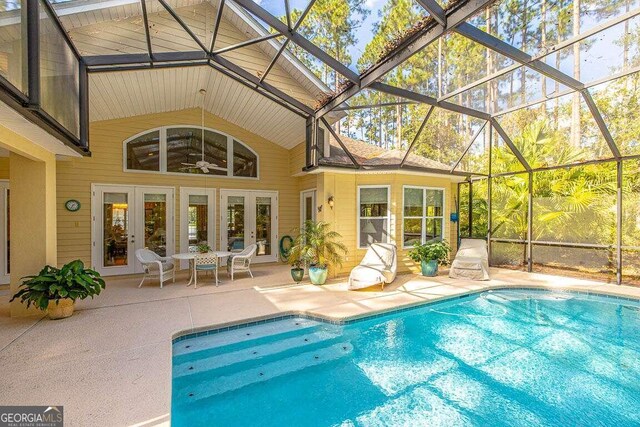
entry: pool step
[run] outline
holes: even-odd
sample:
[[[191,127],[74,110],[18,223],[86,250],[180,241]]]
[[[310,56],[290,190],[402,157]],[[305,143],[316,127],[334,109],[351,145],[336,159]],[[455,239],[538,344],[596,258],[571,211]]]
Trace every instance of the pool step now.
[[[178,401],[186,405],[245,387],[266,381],[311,367],[319,365],[345,357],[352,353],[353,347],[350,342],[340,342],[330,346],[298,354],[294,356],[267,363],[258,367],[223,376],[213,376],[202,382],[192,382],[174,389],[174,395],[180,395]]]
[[[173,353],[174,361],[178,362],[186,356],[190,357],[201,357],[200,352],[208,354],[218,354],[255,346],[265,341],[269,341],[275,338],[280,339],[289,336],[325,328],[325,324],[310,320],[293,318],[257,325],[250,328],[242,328],[180,341],[173,345]],[[199,356],[194,356],[197,352]]]
[[[326,346],[340,339],[344,339],[340,333],[325,331],[318,331],[310,333],[281,339],[271,342],[224,353],[211,355],[207,357],[198,357],[192,360],[188,360],[178,363],[174,363],[173,374],[174,379],[197,375],[207,372],[213,374],[213,371],[220,369],[237,370],[252,367],[247,365],[255,364],[258,360],[262,363],[267,363],[276,357],[280,357],[285,353],[298,353],[302,351],[320,346]]]

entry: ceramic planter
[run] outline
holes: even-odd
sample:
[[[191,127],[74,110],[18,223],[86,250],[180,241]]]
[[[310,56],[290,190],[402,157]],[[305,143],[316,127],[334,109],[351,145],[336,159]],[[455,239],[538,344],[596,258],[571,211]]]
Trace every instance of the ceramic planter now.
[[[438,261],[436,260],[432,260],[428,261],[422,260],[421,263],[421,271],[423,276],[429,277],[433,277],[437,276],[438,272]]]
[[[73,314],[74,310],[74,300],[66,298],[65,299],[55,300],[50,300],[48,304],[47,313],[49,318],[53,320],[67,318]]]
[[[296,283],[300,283],[303,279],[304,275],[304,269],[302,268],[292,268],[291,271],[291,275],[293,279]]]
[[[326,282],[328,274],[328,269],[319,267],[311,266],[309,269],[309,275],[311,282],[315,285],[322,285]]]

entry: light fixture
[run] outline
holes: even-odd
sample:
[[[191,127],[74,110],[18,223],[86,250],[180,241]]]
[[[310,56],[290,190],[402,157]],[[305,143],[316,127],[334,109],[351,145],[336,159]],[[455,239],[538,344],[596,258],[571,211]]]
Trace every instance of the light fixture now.
[[[331,196],[329,196],[327,201],[328,205],[332,210],[334,207],[335,202],[334,197],[332,194]]]

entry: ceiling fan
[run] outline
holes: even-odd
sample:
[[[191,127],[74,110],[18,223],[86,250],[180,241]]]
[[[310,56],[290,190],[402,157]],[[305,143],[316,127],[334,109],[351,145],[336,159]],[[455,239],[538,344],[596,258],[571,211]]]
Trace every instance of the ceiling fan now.
[[[219,166],[219,165],[209,162],[205,160],[205,154],[204,150],[205,142],[204,117],[204,104],[206,92],[206,89],[200,89],[199,92],[202,96],[201,121],[201,145],[202,149],[201,154],[201,159],[194,163],[180,163],[186,167],[182,168],[186,170],[195,169],[200,169],[203,173],[208,174],[212,170],[217,170],[226,171],[226,169]]]

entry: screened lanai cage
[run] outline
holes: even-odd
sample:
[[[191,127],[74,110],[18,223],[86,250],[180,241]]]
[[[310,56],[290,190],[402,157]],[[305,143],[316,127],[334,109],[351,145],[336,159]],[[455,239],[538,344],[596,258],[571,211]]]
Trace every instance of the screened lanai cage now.
[[[20,0],[0,2],[0,81],[2,98],[85,154],[89,154],[89,80],[102,74],[197,67],[222,75],[263,96],[296,119],[306,143],[306,169],[329,167],[368,170],[397,169],[420,173],[449,173],[463,178],[458,194],[460,236],[488,238],[492,264],[536,271],[563,269],[606,278],[621,284],[640,277],[640,112],[639,108],[640,6],[638,0],[461,0],[453,2],[424,0]],[[319,143],[328,132],[330,144]],[[292,89],[291,79],[305,90]]]

